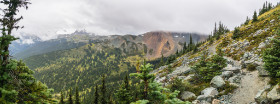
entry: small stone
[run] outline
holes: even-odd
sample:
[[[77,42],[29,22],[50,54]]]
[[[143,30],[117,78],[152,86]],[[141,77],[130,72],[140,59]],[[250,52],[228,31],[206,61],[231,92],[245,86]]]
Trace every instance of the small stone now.
[[[214,99],[212,102],[212,104],[220,104],[221,101],[217,99]]]
[[[266,70],[265,70],[263,66],[257,66],[256,69],[258,70],[259,76],[265,77],[269,76],[269,72]]]

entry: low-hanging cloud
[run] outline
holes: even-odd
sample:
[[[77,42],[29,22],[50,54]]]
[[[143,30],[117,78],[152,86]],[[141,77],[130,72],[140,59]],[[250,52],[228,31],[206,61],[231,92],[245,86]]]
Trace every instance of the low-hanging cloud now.
[[[90,32],[102,35],[123,34],[138,34],[150,31],[160,30],[184,32],[189,32],[210,33],[213,29],[214,23],[221,21],[231,29],[245,21],[247,16],[252,17],[253,12],[261,7],[265,1],[261,0],[32,0],[28,10],[22,10],[20,11],[24,18],[19,24],[26,27],[16,32],[18,34],[22,33],[35,35],[45,39],[53,38],[58,34],[75,32],[73,31],[78,30],[85,29]],[[275,5],[278,0],[267,0]]]

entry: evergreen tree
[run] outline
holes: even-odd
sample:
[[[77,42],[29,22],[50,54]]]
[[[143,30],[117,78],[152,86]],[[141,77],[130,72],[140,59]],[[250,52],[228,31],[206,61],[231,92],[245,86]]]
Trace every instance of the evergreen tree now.
[[[189,102],[184,102],[179,99],[176,98],[178,95],[180,91],[175,90],[177,91],[172,92],[168,89],[167,88],[163,88],[161,84],[154,82],[154,77],[156,77],[152,74],[149,73],[152,71],[151,65],[152,67],[152,65],[148,63],[147,65],[145,61],[144,60],[144,64],[140,67],[141,73],[133,73],[129,75],[134,76],[140,79],[144,84],[144,92],[143,94],[144,98],[135,102],[130,103],[133,104],[148,104],[146,103],[155,104],[192,104]]]
[[[164,65],[164,57],[162,53],[161,56],[162,54],[161,59],[159,65],[159,67]]]
[[[75,104],[81,104],[80,101],[79,95],[78,86],[76,86],[76,91],[75,98],[76,96],[75,101],[76,99]]]
[[[190,35],[190,40],[189,44],[192,45],[193,43],[192,35]]]
[[[68,100],[69,104],[73,104],[72,95],[72,88],[70,87],[69,95],[69,99]]]
[[[278,38],[277,36],[274,40],[273,38],[273,43],[271,48],[266,49],[264,53],[263,54],[263,58],[265,70],[266,70],[271,74],[269,75],[273,78],[279,78],[280,76],[280,36],[279,38],[280,34],[280,30],[279,28],[277,35],[278,33]]]
[[[154,77],[154,75],[149,73],[151,72],[150,71],[154,70],[151,68],[152,65],[148,63],[149,64],[146,64],[145,60],[143,65],[141,65],[140,69],[141,73],[134,73],[130,74],[130,76],[134,76],[142,80],[143,80],[144,86],[143,98],[146,99],[147,99],[148,95],[149,80],[150,82]]]
[[[0,65],[1,63],[0,70],[0,103],[3,104],[7,104],[20,103],[18,104],[27,103],[53,103],[56,101],[49,99],[53,96],[51,96],[52,89],[48,89],[46,85],[41,83],[41,82],[36,80],[32,75],[34,72],[27,67],[22,61],[18,61],[10,59],[9,50],[9,46],[11,42],[17,39],[19,39],[12,36],[12,31],[16,29],[22,28],[23,27],[17,25],[22,18],[23,20],[23,16],[17,16],[20,9],[20,8],[24,8],[27,9],[30,2],[27,0],[2,0],[1,2],[0,0],[1,6],[2,4],[1,11],[2,11],[0,20],[1,28],[0,30],[2,31],[0,36]]]
[[[186,42],[184,42],[183,49],[183,53],[186,53],[187,51],[187,46]]]
[[[95,87],[95,91],[94,95],[95,93],[94,100],[94,104],[99,104],[99,96],[98,89],[98,85],[96,85]]]
[[[63,91],[61,91],[61,95],[60,104],[64,104],[64,96]]]
[[[118,100],[118,103],[123,104],[130,104],[130,103],[132,99],[132,95],[130,90],[129,79],[127,74],[124,79],[124,81],[122,85],[120,87],[118,91],[117,89],[117,92],[115,94]]]
[[[234,39],[241,37],[240,36],[240,31],[238,27],[235,27],[234,30],[232,37]]]
[[[247,25],[248,25],[248,24],[250,20],[248,16],[247,16],[246,20],[244,24]]]
[[[104,74],[102,77],[102,81],[101,92],[102,96],[101,97],[101,104],[107,104],[107,95],[106,92],[107,94],[106,90],[106,86],[105,83],[106,85],[105,78],[106,78]]]
[[[257,13],[258,12],[254,11],[253,19],[252,22],[254,22],[258,21]]]

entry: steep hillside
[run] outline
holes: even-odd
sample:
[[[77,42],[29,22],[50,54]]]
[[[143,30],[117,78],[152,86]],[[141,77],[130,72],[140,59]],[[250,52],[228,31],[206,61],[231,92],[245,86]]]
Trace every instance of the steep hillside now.
[[[222,35],[217,38],[214,36],[204,43],[199,48],[199,52],[190,52],[177,58],[170,66],[166,65],[159,68],[153,72],[157,75],[155,81],[163,83],[163,85],[169,88],[176,86],[176,88],[183,88],[180,98],[184,100],[193,101],[194,104],[206,104],[210,103],[219,104],[219,103],[226,104],[248,104],[255,103],[262,104],[279,103],[280,98],[279,97],[279,79],[268,77],[272,75],[264,68],[263,53],[266,49],[272,47],[272,40],[280,36],[280,5],[270,10],[259,16],[257,21],[248,20],[248,24],[243,24],[235,29],[235,30]],[[179,80],[183,81],[181,83],[175,82]],[[225,58],[226,62],[222,62]]]
[[[106,36],[99,36],[77,33],[70,35],[61,36],[57,39],[39,43],[23,52],[27,53],[32,50],[36,50],[35,53],[29,53],[34,55],[23,59],[24,61],[29,68],[35,71],[35,77],[42,82],[47,84],[50,88],[54,88],[55,94],[64,89],[74,88],[78,84],[82,97],[88,97],[94,94],[92,90],[95,84],[100,84],[101,82],[100,75],[106,75],[107,77],[108,88],[112,89],[112,91],[118,87],[124,75],[131,73],[136,71],[135,67],[138,61],[140,61],[146,58],[153,59],[160,57],[162,52],[166,56],[173,54],[182,48],[183,42],[188,42],[190,37],[190,33],[181,34],[168,32],[149,32],[139,36],[130,35],[118,36],[120,35]],[[203,41],[206,36],[202,35],[192,34],[195,42]],[[150,61],[157,64],[158,61]],[[183,39],[178,36],[184,37]],[[156,50],[151,52],[150,50]]]

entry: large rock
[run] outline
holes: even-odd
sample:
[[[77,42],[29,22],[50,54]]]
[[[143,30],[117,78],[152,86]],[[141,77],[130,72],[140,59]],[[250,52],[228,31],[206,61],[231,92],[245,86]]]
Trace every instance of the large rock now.
[[[233,76],[233,72],[231,71],[226,71],[222,72],[221,76],[224,78],[228,78]]]
[[[225,84],[225,82],[221,76],[215,76],[211,81],[210,83],[212,87],[216,88],[220,88],[224,86]]]
[[[208,87],[210,88],[207,88],[202,91],[201,90],[201,94],[206,96],[209,97],[215,97],[219,94],[218,93],[217,89],[213,87]]]
[[[254,98],[257,103],[260,104],[265,104],[269,102],[266,96],[267,96],[267,92],[263,89],[264,90],[259,90],[259,91],[255,97],[256,98]]]
[[[258,47],[259,49],[264,48],[265,48],[266,44],[263,42],[261,42]]]
[[[188,100],[192,98],[196,98],[196,95],[193,93],[188,91],[184,91],[181,95],[181,99],[184,100]]]
[[[260,76],[264,77],[269,76],[269,72],[266,70],[265,70],[263,66],[257,66],[256,69],[258,70],[259,76]]]
[[[218,94],[218,93],[217,89],[213,87],[208,87],[210,88],[207,88],[202,91],[201,92],[201,96],[200,94],[197,98],[198,101],[199,99],[200,103],[201,104],[202,101],[211,102],[213,98],[215,98]]]
[[[239,73],[241,69],[240,67],[233,67],[230,65],[229,65],[226,67],[221,71],[232,71],[234,73]]]
[[[174,70],[171,74],[167,74],[169,75],[167,76],[171,78],[177,76],[188,73],[192,70],[191,68],[185,65],[179,67],[177,67],[176,70]]]
[[[238,75],[236,75],[234,76],[229,78],[228,81],[231,83],[240,83],[241,79],[242,78]]]
[[[265,104],[269,103],[269,99],[268,101],[267,96],[268,91],[271,87],[271,85],[267,85],[267,87],[266,85],[264,89],[259,90],[254,99],[255,99],[255,101],[259,104]]]
[[[279,87],[279,85],[275,85],[277,86],[273,86],[275,87],[270,91],[267,93],[267,98],[271,101],[273,102],[274,101],[280,100],[280,94],[277,90]]]

